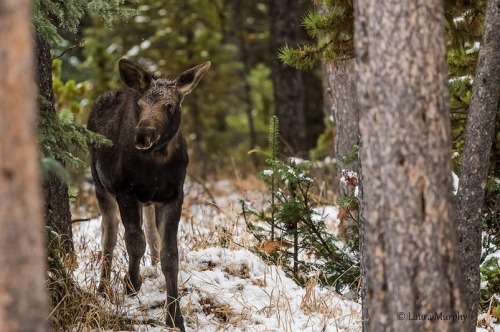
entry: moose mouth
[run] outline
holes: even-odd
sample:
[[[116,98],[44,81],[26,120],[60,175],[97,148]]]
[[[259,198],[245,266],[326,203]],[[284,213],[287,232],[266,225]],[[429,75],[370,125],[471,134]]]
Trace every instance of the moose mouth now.
[[[146,151],[151,149],[156,144],[160,137],[161,136],[157,135],[155,130],[151,128],[147,128],[136,132],[134,140],[134,144],[135,148],[142,151]]]

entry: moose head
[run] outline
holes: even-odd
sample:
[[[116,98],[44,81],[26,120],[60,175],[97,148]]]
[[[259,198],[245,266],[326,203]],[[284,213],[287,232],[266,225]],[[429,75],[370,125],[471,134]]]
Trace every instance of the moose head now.
[[[126,85],[141,95],[137,103],[138,105],[137,124],[135,128],[134,144],[136,149],[143,151],[149,151],[158,149],[166,145],[176,135],[179,130],[181,122],[181,104],[184,96],[190,93],[197,85],[200,80],[210,67],[211,62],[207,61],[184,72],[175,79],[171,80],[153,75],[146,71],[139,65],[129,60],[121,59],[119,62],[119,70],[121,78]]]

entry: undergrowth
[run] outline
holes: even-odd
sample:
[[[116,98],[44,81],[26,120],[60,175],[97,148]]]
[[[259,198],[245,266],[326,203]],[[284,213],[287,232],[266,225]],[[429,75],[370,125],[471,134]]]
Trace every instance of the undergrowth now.
[[[46,227],[47,253],[48,260],[47,279],[47,288],[49,293],[50,305],[50,313],[48,319],[53,331],[86,331],[90,328],[110,330],[132,330],[133,322],[123,314],[119,312],[113,312],[106,308],[104,299],[98,295],[82,289],[74,278],[71,270],[74,266],[76,262],[74,257],[70,257],[64,253],[63,246],[59,235],[49,227]]]
[[[255,237],[258,243],[256,250],[263,258],[275,264],[281,264],[300,284],[305,284],[310,276],[319,274],[323,284],[334,286],[337,292],[342,293],[356,291],[359,278],[359,264],[357,224],[353,223],[343,233],[343,241],[326,231],[325,217],[318,214],[314,209],[322,205],[312,197],[311,190],[317,185],[315,180],[310,174],[309,170],[312,164],[310,162],[292,159],[282,160],[278,159],[278,127],[277,118],[274,118],[270,127],[269,142],[271,154],[266,163],[269,168],[259,173],[259,177],[263,180],[270,194],[270,198],[268,206],[262,209],[254,209],[252,203],[241,200],[242,214],[248,229]],[[345,196],[339,212],[343,214],[342,218],[347,218],[348,212],[357,208],[357,199],[353,196]]]

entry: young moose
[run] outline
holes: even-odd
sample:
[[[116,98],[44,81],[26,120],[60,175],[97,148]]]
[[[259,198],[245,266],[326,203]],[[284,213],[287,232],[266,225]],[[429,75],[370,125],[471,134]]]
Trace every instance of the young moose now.
[[[156,233],[148,237],[153,258],[157,260],[159,248],[161,266],[166,282],[168,313],[166,319],[167,326],[180,328],[184,332],[183,318],[179,307],[177,286],[178,264],[177,233],[183,200],[183,187],[188,159],[186,143],[181,130],[181,103],[184,97],[192,91],[210,67],[210,62],[206,62],[186,71],[174,80],[157,77],[147,72],[137,64],[122,58],[119,62],[120,76],[128,88],[124,91],[107,92],[98,99],[93,108],[88,121],[88,129],[104,135],[113,142],[113,147],[102,147],[90,146],[92,175],[94,180],[97,199],[102,216],[102,242],[103,260],[99,288],[100,293],[107,291],[109,284],[113,250],[116,244],[119,212],[125,229],[125,241],[129,259],[128,273],[125,278],[126,291],[129,295],[138,292],[142,283],[140,272],[140,259],[144,256],[146,245],[145,236],[141,226],[143,222]],[[149,240],[158,238],[158,231],[161,244]]]

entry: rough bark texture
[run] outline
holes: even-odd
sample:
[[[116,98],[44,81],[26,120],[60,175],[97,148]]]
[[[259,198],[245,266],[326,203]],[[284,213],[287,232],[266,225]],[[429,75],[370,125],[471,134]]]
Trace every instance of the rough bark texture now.
[[[44,208],[44,218],[46,225],[52,227],[61,237],[65,251],[69,254],[73,252],[71,217],[69,202],[68,187],[62,180],[50,174],[49,178],[44,181],[43,186]],[[37,71],[36,75],[39,89],[39,98],[44,100],[39,102],[40,112],[50,112],[55,113],[53,92],[52,87],[52,63],[49,43],[39,36],[36,39],[36,65]]]
[[[356,88],[356,82],[355,59],[354,59],[343,60],[332,63],[326,63],[324,71],[326,82],[326,97],[329,107],[325,110],[327,116],[332,116],[334,121],[334,149],[333,153],[337,160],[337,174],[340,179],[342,169],[359,172],[359,160],[347,163],[342,157],[352,152],[359,141],[359,111],[357,103]]]
[[[358,95],[360,106],[360,123],[363,200],[362,211],[363,234],[366,248],[363,256],[366,290],[364,301],[364,329],[370,331],[464,331],[464,325],[459,317],[448,316],[458,313],[463,314],[459,280],[459,264],[456,258],[456,231],[454,225],[451,168],[451,152],[443,5],[442,0],[401,0],[377,3],[367,0],[358,0],[355,9],[356,55],[359,71]]]
[[[495,126],[495,119],[497,111],[500,89],[500,0],[488,0],[483,39],[478,59],[465,135],[465,144],[460,174],[459,189],[456,197],[458,210],[459,240],[459,255],[461,259],[464,282],[464,298],[467,312],[471,317],[467,325],[471,332],[474,328],[477,320],[480,280],[480,271],[482,219],[481,208],[484,202],[485,188],[488,172],[492,142]]]
[[[303,82],[302,73],[295,69],[282,63],[277,57],[279,49],[286,45],[293,47],[297,46],[300,40],[300,24],[301,14],[300,9],[303,4],[303,0],[270,0],[269,6],[271,41],[271,52],[276,55],[272,65],[272,70],[271,74],[274,86],[275,109],[275,113],[279,120],[280,132],[280,137],[282,144],[282,152],[286,155],[299,154],[304,154],[306,134],[305,128]]]
[[[26,0],[19,1],[0,0],[0,30],[2,34],[0,41],[0,180],[0,264],[0,331],[47,331],[47,299],[45,291],[45,261],[38,168],[35,121],[35,88],[33,72],[33,51],[29,7],[30,3]]]

